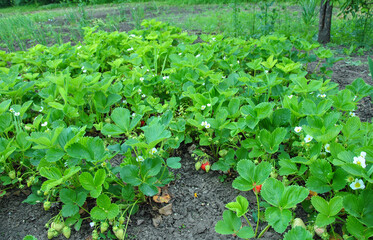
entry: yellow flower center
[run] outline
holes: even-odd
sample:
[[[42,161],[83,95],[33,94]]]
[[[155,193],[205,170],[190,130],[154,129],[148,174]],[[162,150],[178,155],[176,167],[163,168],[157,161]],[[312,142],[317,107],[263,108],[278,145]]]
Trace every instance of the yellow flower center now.
[[[355,185],[356,188],[360,188],[361,186],[362,185],[358,182],[356,182]]]
[[[359,161],[358,160],[356,164],[361,166],[361,162]]]

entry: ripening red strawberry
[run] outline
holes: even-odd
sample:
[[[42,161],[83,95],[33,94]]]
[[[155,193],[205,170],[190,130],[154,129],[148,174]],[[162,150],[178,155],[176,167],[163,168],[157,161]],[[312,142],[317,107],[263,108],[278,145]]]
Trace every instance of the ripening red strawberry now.
[[[205,172],[209,172],[209,171],[211,167],[209,162],[208,161],[204,163],[203,163],[201,167],[201,169],[205,171]]]
[[[143,120],[142,119],[140,124],[142,128],[145,124],[145,121]]]
[[[261,190],[262,186],[263,185],[256,185],[256,183],[254,183],[253,186],[254,186],[253,190],[255,194],[259,194]]]

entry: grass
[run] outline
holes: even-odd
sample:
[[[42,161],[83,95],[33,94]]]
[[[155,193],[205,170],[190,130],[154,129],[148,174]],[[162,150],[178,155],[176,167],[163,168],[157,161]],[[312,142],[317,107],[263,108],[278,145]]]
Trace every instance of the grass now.
[[[185,0],[182,5],[177,5],[178,1],[173,1],[174,5],[167,1],[128,1],[118,4],[86,5],[82,4],[76,5],[53,4],[39,7],[33,6],[28,6],[0,9],[0,25],[5,27],[0,28],[0,48],[8,51],[23,50],[38,43],[48,45],[70,41],[77,42],[82,39],[83,27],[90,26],[99,26],[100,29],[108,31],[121,31],[133,28],[140,28],[141,21],[145,18],[154,18],[182,28],[189,31],[211,33],[222,33],[228,36],[237,36],[245,38],[257,38],[263,35],[275,33],[287,36],[296,36],[315,41],[317,37],[318,28],[317,7],[315,16],[309,15],[312,10],[303,8],[299,5],[288,2],[278,2],[262,1],[256,4],[251,1],[216,1],[220,4],[206,4],[214,1]],[[334,15],[332,29],[332,42],[341,45],[361,44],[368,48],[373,45],[373,21],[370,21],[364,32],[359,26],[360,22],[349,19],[342,19]],[[303,14],[308,11],[308,18]]]

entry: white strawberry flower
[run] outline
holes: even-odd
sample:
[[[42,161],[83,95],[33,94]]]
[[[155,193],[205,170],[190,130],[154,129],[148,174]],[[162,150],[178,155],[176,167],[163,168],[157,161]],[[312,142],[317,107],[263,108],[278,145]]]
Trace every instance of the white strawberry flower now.
[[[14,109],[12,108],[9,109],[10,112],[14,112]]]
[[[133,112],[132,117],[135,117],[136,115],[136,113],[134,113]]]
[[[125,100],[122,101],[123,104],[127,104],[127,101]]]
[[[142,90],[140,89],[138,89],[138,93],[141,94]]]
[[[129,37],[132,38],[136,37],[136,35],[132,34],[130,34]]]
[[[40,125],[44,127],[48,125],[48,122],[45,122]]]
[[[207,107],[211,107],[211,104],[209,103],[208,102]]]
[[[196,58],[200,57],[200,54],[199,54],[195,56],[197,57]]]
[[[352,117],[355,117],[357,115],[353,112],[351,112],[348,114]]]
[[[127,51],[131,51],[135,50],[131,47],[132,48],[128,48]]]
[[[201,124],[201,126],[205,126],[204,127],[208,124],[207,121],[203,121]]]
[[[90,222],[89,224],[92,229],[95,225],[95,222]]]
[[[78,50],[83,46],[78,46],[77,48]]]
[[[237,61],[238,65],[240,62],[238,59]]]
[[[179,56],[183,55],[181,54],[183,53],[178,53]]]
[[[365,158],[361,157],[363,156],[357,156],[359,157],[354,157],[354,159],[353,163],[359,165],[364,168],[366,168],[366,165]]]
[[[20,112],[14,112],[14,116],[20,116]]]
[[[141,97],[144,98],[147,96],[144,94],[143,93]]]
[[[150,152],[151,155],[153,155],[158,152],[156,148],[152,148]]]
[[[296,127],[295,126],[294,131],[297,133],[301,132],[302,128],[303,127]]]
[[[330,144],[326,144],[325,147],[325,151],[329,153],[330,153]]]
[[[207,105],[202,105],[201,108],[201,110],[205,110],[206,106]]]
[[[210,128],[210,124],[208,122],[205,126],[206,129]]]
[[[307,143],[312,141],[313,137],[309,135],[306,135],[306,137],[304,139],[305,142]]]
[[[137,162],[143,162],[144,160],[145,159],[141,156],[138,156],[136,159]]]
[[[317,97],[325,98],[326,96],[326,94],[318,94]]]
[[[364,151],[360,153],[360,156],[365,159],[366,155],[366,151],[365,153]]]
[[[144,77],[140,77],[140,81],[143,82],[144,81]]]
[[[354,190],[360,189],[364,189],[365,187],[364,182],[360,179],[355,179],[355,181],[350,184],[350,187]]]
[[[289,95],[288,98],[291,99],[292,99],[293,95]]]

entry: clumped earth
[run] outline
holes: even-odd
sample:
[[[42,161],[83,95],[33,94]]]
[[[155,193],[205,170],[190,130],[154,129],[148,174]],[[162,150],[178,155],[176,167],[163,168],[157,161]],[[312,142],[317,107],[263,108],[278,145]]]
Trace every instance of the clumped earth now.
[[[206,173],[201,170],[197,172],[194,168],[194,162],[186,145],[176,152],[182,159],[182,169],[174,170],[175,180],[167,187],[171,198],[169,204],[172,204],[172,213],[166,216],[159,214],[159,209],[168,204],[158,204],[149,200],[149,204],[142,205],[137,213],[131,217],[128,228],[129,239],[169,240],[180,239],[238,239],[233,236],[225,236],[215,233],[214,227],[217,221],[221,220],[225,204],[234,200],[240,193],[250,201],[250,207],[255,213],[256,205],[255,195],[251,192],[240,192],[232,188],[233,176],[228,177],[224,182],[220,182],[222,174],[215,172]],[[19,240],[30,234],[41,240],[47,239],[47,229],[44,227],[48,220],[57,214],[61,206],[55,205],[48,211],[43,210],[42,204],[30,205],[22,202],[30,194],[30,190],[14,190],[0,198],[0,239]],[[366,57],[357,56],[337,62],[333,67],[332,81],[339,83],[341,90],[357,78],[361,78],[369,84],[373,84],[369,71]],[[359,102],[357,114],[362,121],[371,121],[373,114],[373,105],[370,97],[366,97]],[[81,240],[85,239],[89,240],[92,230],[86,220],[79,232],[73,231],[70,239]],[[282,239],[282,235],[276,233],[270,228],[268,232],[264,234],[263,239],[273,240]],[[303,211],[297,211],[298,217],[306,219]],[[252,213],[248,213],[252,224],[255,228],[255,222],[252,218]],[[265,224],[259,226],[259,232],[265,227]],[[361,60],[362,64],[350,64]],[[53,239],[66,239],[61,236]],[[125,28],[121,30],[130,30]]]

